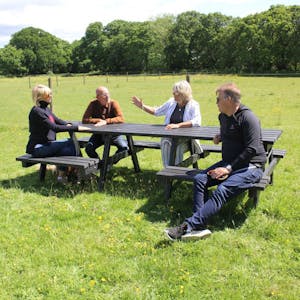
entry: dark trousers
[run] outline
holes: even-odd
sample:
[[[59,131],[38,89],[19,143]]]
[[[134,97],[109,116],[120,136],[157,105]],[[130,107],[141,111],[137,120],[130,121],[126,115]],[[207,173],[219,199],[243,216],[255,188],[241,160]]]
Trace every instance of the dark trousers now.
[[[186,221],[192,229],[197,230],[205,228],[208,218],[217,213],[228,200],[241,193],[246,189],[252,187],[252,185],[260,180],[263,174],[263,170],[251,164],[248,167],[232,172],[226,180],[222,181],[211,178],[207,173],[208,170],[213,169],[217,167],[221,167],[226,165],[222,160],[209,168],[203,171],[194,178],[194,191],[193,200],[194,204],[193,208],[194,212],[192,216],[186,219]],[[208,187],[218,185],[217,189],[209,196]]]
[[[101,146],[104,145],[104,136],[100,134],[93,134],[89,140],[88,144],[86,145],[85,150],[88,156],[92,158],[99,158],[98,154],[96,153],[96,149]],[[112,139],[112,144],[116,146],[118,149],[118,151],[120,151],[128,149],[128,145],[126,140],[119,135],[117,136],[113,136]]]

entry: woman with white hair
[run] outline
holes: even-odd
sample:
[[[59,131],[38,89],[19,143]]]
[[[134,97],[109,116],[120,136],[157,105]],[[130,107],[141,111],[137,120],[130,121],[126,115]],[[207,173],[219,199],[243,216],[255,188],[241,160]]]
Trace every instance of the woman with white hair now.
[[[184,128],[188,127],[201,126],[201,116],[199,103],[193,99],[191,86],[187,81],[183,80],[174,84],[172,89],[173,95],[170,99],[158,107],[152,107],[144,104],[142,100],[135,96],[132,97],[132,103],[141,109],[150,114],[157,116],[165,116],[165,121],[166,129]],[[162,138],[161,140],[162,160],[165,167],[169,165],[172,142],[172,138]],[[189,146],[187,139],[179,139],[176,151],[175,165],[179,163],[183,160],[183,154],[187,151]],[[201,154],[202,150],[200,144],[196,140],[196,152]]]

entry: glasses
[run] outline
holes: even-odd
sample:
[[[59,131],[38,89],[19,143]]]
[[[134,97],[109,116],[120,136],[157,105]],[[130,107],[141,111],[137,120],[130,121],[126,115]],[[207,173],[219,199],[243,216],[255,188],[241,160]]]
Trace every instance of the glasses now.
[[[102,97],[108,97],[109,94],[107,93],[100,93],[98,94],[97,95],[97,96]]]
[[[221,97],[220,96],[216,97],[216,103],[219,103],[222,99],[225,100],[229,97],[226,95]]]

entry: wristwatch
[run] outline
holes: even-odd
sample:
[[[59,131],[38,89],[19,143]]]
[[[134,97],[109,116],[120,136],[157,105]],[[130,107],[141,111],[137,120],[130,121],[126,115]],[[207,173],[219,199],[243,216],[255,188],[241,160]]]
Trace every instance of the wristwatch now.
[[[232,167],[229,163],[225,168],[229,171],[230,174],[232,171]]]

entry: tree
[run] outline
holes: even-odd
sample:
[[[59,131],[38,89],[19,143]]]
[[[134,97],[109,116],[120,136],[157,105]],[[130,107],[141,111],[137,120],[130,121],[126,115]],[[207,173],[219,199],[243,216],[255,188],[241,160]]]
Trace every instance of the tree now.
[[[80,41],[73,51],[76,53],[76,59],[80,62],[79,67],[80,71],[88,72],[89,71],[99,71],[104,69],[103,65],[105,60],[104,55],[104,45],[106,37],[103,33],[103,26],[101,22],[94,22],[89,25],[86,30],[85,35]]]
[[[257,14],[248,16],[242,19],[236,19],[223,33],[219,40],[220,40],[218,67],[233,72],[259,72],[296,71],[299,66],[300,49],[299,44],[300,30],[299,32],[300,22],[299,6],[286,7],[281,5],[273,6],[267,11]]]
[[[270,62],[262,58],[268,55],[268,50],[265,46],[265,40],[262,31],[256,23],[248,19],[235,19],[233,23],[228,26],[219,36],[219,46],[217,52],[217,68],[226,71],[238,73],[243,72],[262,72],[266,69],[270,68]]]
[[[282,5],[275,6],[272,6],[268,11],[261,13],[261,21],[263,21],[263,29],[264,33],[267,38],[268,45],[267,46],[270,50],[270,59],[272,62],[272,66],[275,71],[282,71],[291,70],[292,65],[291,62],[291,58],[296,64],[296,60],[300,61],[299,34],[300,10],[300,6],[293,6],[289,7]]]
[[[105,46],[106,70],[112,72],[139,72],[147,70],[148,64],[148,54],[152,41],[150,33],[149,22],[129,22],[117,20],[110,23],[103,29],[107,38]]]
[[[69,43],[58,38],[40,29],[31,27],[28,27],[16,33],[12,37],[9,44],[17,49],[24,50],[24,65],[30,74],[38,74],[47,73],[48,71],[52,71],[56,73],[68,72],[71,61],[71,47]]]
[[[192,67],[192,63],[191,56],[192,56],[190,47],[191,41],[195,33],[201,25],[200,20],[202,15],[195,11],[188,11],[190,12],[185,12],[177,16],[176,20],[170,31],[170,33],[166,42],[165,52],[167,63],[169,68],[173,70],[189,69]]]
[[[151,39],[151,45],[149,49],[148,56],[148,66],[147,70],[156,72],[161,71],[167,71],[168,67],[167,66],[165,50],[165,42],[167,39],[171,28],[175,21],[175,17],[171,15],[164,15],[153,20],[149,22],[149,27]]]
[[[24,61],[24,55],[22,50],[19,50],[14,47],[10,45],[7,45],[7,46],[1,49],[0,50],[0,69],[4,75],[16,75],[18,76],[26,74],[28,72],[27,68],[23,65]]]
[[[290,34],[290,43],[289,47],[290,53],[289,52],[290,64],[290,69],[293,71],[299,71],[300,69],[300,6],[292,6],[288,9],[291,15],[291,21],[293,25],[293,29],[291,33]]]
[[[193,70],[212,70],[216,69],[216,65],[218,58],[217,52],[218,50],[220,39],[219,41],[219,36],[222,31],[227,28],[230,23],[232,22],[232,18],[226,16],[219,13],[212,13],[214,14],[202,15],[199,16],[199,26],[195,30],[191,37],[190,44],[190,68]]]

